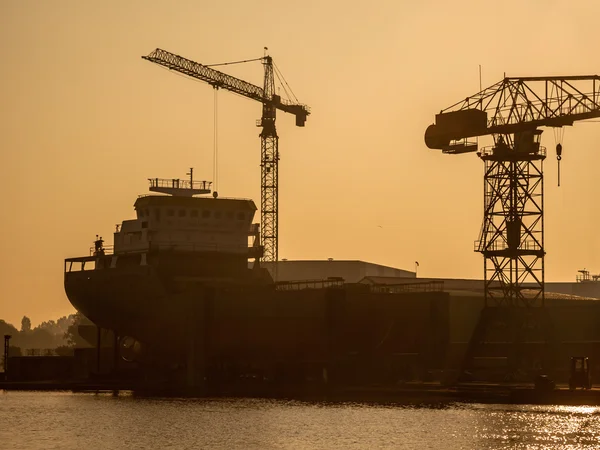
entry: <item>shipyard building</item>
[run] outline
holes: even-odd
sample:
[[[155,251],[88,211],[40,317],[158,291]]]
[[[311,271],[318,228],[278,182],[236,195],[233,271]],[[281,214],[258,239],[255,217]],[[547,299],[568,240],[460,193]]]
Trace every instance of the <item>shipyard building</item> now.
[[[277,269],[277,281],[284,281],[309,280],[320,280],[330,278],[341,278],[347,283],[357,283],[368,277],[387,277],[408,279],[415,279],[417,273],[410,271],[358,260],[337,260],[329,259],[327,260],[283,260],[279,261]],[[262,262],[261,266],[265,268],[274,276],[273,263],[269,262]]]

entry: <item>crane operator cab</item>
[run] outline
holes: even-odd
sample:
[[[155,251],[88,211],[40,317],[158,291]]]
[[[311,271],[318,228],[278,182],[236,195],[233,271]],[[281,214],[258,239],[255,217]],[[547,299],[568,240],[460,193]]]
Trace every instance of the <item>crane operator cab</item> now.
[[[536,130],[529,130],[520,132],[514,134],[514,147],[515,151],[521,152],[529,154],[538,154],[540,150],[540,146],[542,130],[534,129]]]
[[[591,374],[588,357],[582,356],[571,357],[570,368],[569,389],[573,390],[579,387],[586,389],[591,389],[592,385],[591,378]]]

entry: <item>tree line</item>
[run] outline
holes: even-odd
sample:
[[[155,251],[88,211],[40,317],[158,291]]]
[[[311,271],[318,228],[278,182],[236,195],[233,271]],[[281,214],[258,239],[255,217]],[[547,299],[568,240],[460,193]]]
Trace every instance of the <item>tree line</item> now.
[[[90,323],[85,317],[78,313],[76,313],[53,320],[45,321],[33,328],[29,317],[24,316],[21,321],[20,329],[0,318],[0,336],[11,335],[10,345],[11,347],[11,354],[25,354],[30,350],[52,350],[58,353],[62,351],[67,353],[74,348],[78,346],[90,346],[78,333],[78,325]]]

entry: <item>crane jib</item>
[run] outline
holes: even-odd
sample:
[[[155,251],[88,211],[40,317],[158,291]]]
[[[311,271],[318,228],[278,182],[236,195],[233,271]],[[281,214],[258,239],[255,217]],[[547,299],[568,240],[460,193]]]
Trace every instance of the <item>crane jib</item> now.
[[[285,112],[293,114],[297,116],[297,124],[302,123],[298,126],[303,126],[306,118],[311,113],[306,106],[286,102],[276,95],[269,99],[265,96],[263,88],[219,71],[204,65],[164,50],[158,48],[148,55],[141,58],[183,74],[206,82],[215,88],[224,89],[255,100],[265,104],[269,104]]]
[[[463,144],[456,146],[451,142],[480,136],[491,135],[511,134],[535,129],[539,127],[556,127],[571,126],[576,121],[586,120],[600,117],[600,76],[536,77],[504,78],[499,82],[441,111],[435,118],[435,123],[427,128],[425,135],[425,143],[430,148],[443,150],[447,153],[462,153],[476,150],[476,146]]]

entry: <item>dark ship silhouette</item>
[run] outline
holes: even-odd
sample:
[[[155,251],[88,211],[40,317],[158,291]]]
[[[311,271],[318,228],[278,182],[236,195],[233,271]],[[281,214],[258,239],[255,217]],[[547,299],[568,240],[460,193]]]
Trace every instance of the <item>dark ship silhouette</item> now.
[[[188,380],[205,380],[208,372],[253,367],[265,373],[287,373],[286,378],[309,379],[360,377],[376,365],[384,370],[378,372],[393,379],[433,368],[442,360],[448,339],[448,295],[433,283],[415,283],[384,287],[345,283],[340,279],[310,280],[276,283],[266,269],[260,266],[259,225],[253,223],[256,206],[252,200],[223,198],[210,194],[210,183],[175,179],[149,179],[152,194],[139,196],[134,205],[137,218],[123,221],[114,234],[114,246],[105,247],[102,238],[97,238],[89,256],[65,259],[65,291],[74,307],[99,327],[113,330],[131,358],[185,371]]]

